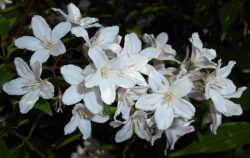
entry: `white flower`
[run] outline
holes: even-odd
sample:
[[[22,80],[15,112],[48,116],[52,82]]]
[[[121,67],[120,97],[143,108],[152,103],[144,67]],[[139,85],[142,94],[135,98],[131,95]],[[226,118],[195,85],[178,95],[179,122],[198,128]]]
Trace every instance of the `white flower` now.
[[[185,99],[183,97],[187,96],[191,91],[193,86],[192,83],[188,77],[185,77],[175,80],[170,86],[168,81],[163,75],[158,72],[155,71],[150,73],[148,82],[149,82],[150,87],[152,90],[152,94],[147,94],[140,97],[137,102],[136,105],[137,108],[148,111],[155,111],[154,116],[157,126],[159,129],[164,130],[168,128],[172,125],[173,119],[178,116],[183,118],[190,119],[193,117],[195,110],[194,106],[189,102]]]
[[[203,44],[199,37],[198,33],[193,33],[192,36],[193,37],[189,39],[192,44],[192,48],[191,61],[194,66],[198,68],[211,68],[215,69],[216,67],[216,63],[212,62],[213,59],[216,58],[216,51],[213,49],[211,49],[203,48]]]
[[[235,61],[229,61],[228,65],[222,68],[221,67],[221,62],[220,60],[217,69],[207,77],[206,82],[205,95],[206,99],[210,99],[214,102],[213,103],[210,108],[211,110],[212,122],[211,129],[215,134],[218,127],[221,123],[221,117],[220,115],[222,114],[228,117],[232,116],[237,115],[237,116],[242,114],[242,109],[240,105],[236,104],[229,100],[231,98],[239,98],[246,89],[246,87],[242,87],[237,90],[235,86],[231,80],[227,78],[228,76],[231,72],[231,70],[236,63]]]
[[[128,89],[120,88],[117,90],[118,96],[117,106],[116,111],[114,117],[115,121],[119,114],[121,114],[121,116],[124,120],[128,120],[130,116],[130,112],[133,105],[135,105],[135,100],[136,100],[143,94],[145,94],[148,89],[148,87],[137,86],[133,86],[135,87]]]
[[[131,79],[122,74],[122,70],[124,69],[124,65],[121,61],[116,58],[109,60],[105,53],[98,47],[93,47],[95,48],[90,48],[88,54],[94,63],[94,64],[96,68],[96,72],[93,73],[88,75],[86,79],[86,87],[89,88],[96,86],[99,86],[101,93],[101,97],[103,101],[107,104],[111,104],[115,101],[116,93],[116,86],[118,86],[124,88],[130,88],[134,86],[135,84]]]
[[[60,13],[61,14],[65,17],[67,21],[71,22],[73,25],[72,29],[71,30],[72,34],[76,35],[78,37],[83,37],[85,41],[89,43],[89,39],[88,32],[85,30],[88,28],[94,27],[98,27],[102,26],[97,22],[100,21],[96,18],[87,17],[83,17],[78,7],[76,7],[73,3],[69,3],[67,7],[68,11],[68,15],[65,13],[60,9],[56,8],[52,8],[52,10],[53,10]]]
[[[87,17],[83,17],[78,7],[76,6],[72,3],[69,3],[67,7],[68,11],[68,15],[65,13],[60,9],[56,8],[52,8],[52,10],[53,10],[60,13],[62,15],[66,18],[66,20],[72,23],[77,26],[78,25],[84,28],[96,27],[100,27],[101,25],[98,23],[96,22],[100,21],[96,18]]]
[[[121,52],[117,54],[119,56],[120,62],[124,64],[125,68],[123,72],[127,76],[132,79],[135,83],[141,86],[148,86],[144,78],[140,73],[146,67],[148,62],[152,59],[154,55],[157,51],[155,48],[150,47],[142,50],[141,42],[140,40],[135,33],[131,33],[127,35],[126,34],[125,39],[124,46]]]
[[[88,66],[83,70],[79,67],[74,65],[69,64],[71,65],[65,65],[61,67],[61,73],[66,81],[67,82],[71,85],[64,93],[62,97],[62,102],[67,105],[70,105],[75,104],[83,100],[87,109],[92,113],[95,114],[99,113],[103,110],[103,106],[99,89],[95,88],[91,88],[87,89],[85,86],[85,79],[87,75],[94,71],[94,70],[90,65]]]
[[[121,123],[121,122],[116,121],[111,123],[111,126],[115,127],[115,128],[123,124],[125,125],[116,133],[115,140],[116,142],[120,142],[124,141],[128,139],[132,136],[134,132],[138,135],[137,136],[148,141],[150,141],[151,137],[151,134],[148,127],[147,126],[147,114],[143,111],[139,111],[141,110],[134,112],[134,114],[127,120]]]
[[[64,131],[65,135],[69,134],[75,131],[77,126],[83,135],[83,139],[85,140],[91,137],[91,121],[93,121],[99,123],[106,123],[104,122],[108,121],[109,117],[108,117],[98,114],[95,115],[88,111],[85,105],[81,103],[78,104],[77,103],[72,111],[72,117],[68,124],[65,126]]]
[[[64,22],[57,24],[53,30],[52,30],[46,22],[41,16],[35,15],[32,19],[31,25],[32,27],[33,33],[35,37],[29,36],[24,36],[19,38],[15,40],[15,44],[18,48],[23,49],[25,48],[32,51],[35,51],[30,60],[31,65],[37,61],[41,63],[46,62],[50,55],[57,56],[66,52],[65,46],[64,45],[60,39],[68,33],[70,29],[71,25],[69,22]]]
[[[121,38],[118,34],[119,30],[119,27],[118,26],[114,26],[110,27],[101,27],[90,40],[83,28],[79,27],[74,28],[72,29],[72,33],[78,37],[83,37],[86,42],[85,46],[89,48],[94,47],[99,47],[104,50],[107,56],[108,54],[109,58],[114,58],[116,53],[121,51],[121,46],[119,45],[121,40]]]
[[[156,129],[155,135],[153,135],[151,141],[151,145],[153,145],[156,140],[160,138],[161,138],[163,132],[165,133],[166,137],[166,144],[165,155],[167,154],[167,150],[169,147],[171,151],[172,149],[173,151],[175,144],[179,138],[185,135],[194,131],[195,130],[193,126],[191,126],[189,125],[193,122],[192,121],[188,121],[182,118],[176,118],[173,122],[172,126],[165,130],[160,130]]]
[[[3,11],[6,7],[6,4],[11,4],[13,2],[10,0],[0,0],[0,7]]]
[[[49,82],[40,78],[40,76],[42,72],[42,68],[40,63],[36,62],[32,65],[31,66],[31,70],[28,66],[21,58],[15,58],[14,62],[16,67],[17,72],[20,77],[4,84],[3,86],[3,90],[10,95],[24,95],[20,101],[19,104],[21,114],[22,113],[26,113],[33,108],[33,107],[37,100],[41,97],[45,99],[49,99],[53,97],[54,95],[54,86]]]
[[[176,54],[176,52],[172,47],[171,45],[167,44],[166,44],[168,40],[168,34],[164,32],[162,32],[155,38],[153,34],[144,34],[143,38],[144,40],[144,42],[157,49],[157,53],[156,53],[154,58],[160,60],[167,60],[178,61],[174,58]]]

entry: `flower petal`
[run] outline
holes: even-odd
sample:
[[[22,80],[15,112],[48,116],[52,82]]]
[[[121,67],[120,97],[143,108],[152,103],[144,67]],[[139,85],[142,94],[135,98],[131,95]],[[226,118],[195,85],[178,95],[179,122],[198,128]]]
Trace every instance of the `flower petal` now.
[[[229,61],[228,65],[223,67],[224,68],[217,69],[216,71],[216,75],[222,78],[226,78],[231,72],[232,69],[236,63],[235,61]]]
[[[16,57],[14,61],[15,67],[16,65],[16,70],[19,76],[23,78],[25,78],[29,80],[35,80],[35,77],[33,73],[29,67],[26,62],[22,61],[24,60],[18,57]]]
[[[24,88],[23,89],[24,83],[29,83],[30,81],[24,78],[16,78],[18,79],[11,80],[11,81],[6,83],[3,85],[3,89],[7,94],[12,95],[22,95],[27,93],[31,90],[30,89]]]
[[[168,34],[164,32],[160,33],[156,38],[157,45],[158,44],[161,46],[165,45],[167,43],[168,39]]]
[[[211,123],[210,128],[213,134],[217,134],[217,130],[220,125],[221,125],[222,121],[222,115],[216,110],[214,105],[212,105],[214,104],[210,105],[210,116],[211,114],[212,124]]]
[[[150,88],[154,91],[153,92],[159,93],[163,93],[167,91],[168,91],[169,87],[169,83],[167,79],[160,73],[156,71],[151,71],[153,72],[150,72],[148,80]]]
[[[114,41],[116,37],[117,36],[119,31],[119,27],[117,26],[114,26],[110,27],[103,27],[99,29],[99,30],[94,37],[95,39],[96,37],[95,42],[94,44],[99,46],[109,43],[114,43]]]
[[[102,80],[102,79],[98,72],[94,72],[96,73],[89,74],[86,78],[85,82],[85,86],[88,88],[91,88],[95,86],[99,85]]]
[[[72,116],[70,121],[68,122],[64,128],[64,134],[66,135],[71,133],[75,131],[77,127],[78,123],[78,121],[79,117],[77,116]]]
[[[115,137],[115,141],[119,143],[120,142],[122,142],[130,138],[131,138],[132,134],[133,136],[133,131],[131,121],[128,122],[117,132]]]
[[[131,34],[128,34],[125,36],[125,40],[124,47],[121,53],[122,54],[138,54],[141,49],[142,45],[141,47],[141,42],[137,35],[134,33],[129,33]]]
[[[35,52],[31,57],[30,61],[30,65],[32,65],[36,62],[43,63],[47,61],[50,56],[49,51],[47,50],[43,52],[39,51]]]
[[[210,90],[210,92],[211,98],[215,106],[215,109],[221,113],[225,114],[223,113],[227,112],[226,105],[225,106],[225,101],[226,99],[222,97],[219,93],[213,90]]]
[[[54,88],[53,84],[52,84],[49,82],[45,80],[43,81],[42,82],[41,88],[40,90],[40,94],[39,94],[42,98],[47,99],[51,99],[54,95]]]
[[[109,117],[100,115],[95,115],[90,119],[93,121],[99,123],[104,123],[108,121],[109,119]]]
[[[43,48],[41,44],[41,41],[38,39],[34,37],[30,36],[23,36],[21,37],[16,39],[15,42],[15,46],[19,48],[20,49],[27,49],[32,51],[36,51],[41,49]]]
[[[56,56],[63,54],[66,52],[66,49],[63,43],[61,43],[63,42],[59,40],[55,45],[54,47],[50,52],[51,55]]]
[[[100,83],[99,88],[100,86],[101,96],[102,100],[107,104],[111,104],[115,101],[116,93],[115,84],[107,80],[104,80]]]
[[[93,46],[91,45],[88,33],[83,27],[74,27],[71,29],[71,33],[75,35],[77,37],[82,37],[87,43],[89,47]]]
[[[226,113],[223,114],[228,117],[233,116],[238,116],[242,114],[243,112],[243,111],[240,105],[239,104],[235,104],[235,103],[227,99],[224,100],[226,107],[227,110]]]
[[[95,114],[100,113],[103,109],[103,104],[101,99],[101,95],[99,89],[95,88],[90,88],[92,89],[87,89],[86,91],[83,99],[86,107],[91,113]]]
[[[171,103],[173,109],[175,114],[176,114],[181,117],[183,117],[187,119],[191,119],[193,116],[195,112],[195,109],[193,105],[189,102],[184,99],[180,98],[178,99],[174,99]]]
[[[62,22],[58,24],[57,24],[52,31],[52,36],[51,34],[52,38],[52,40],[55,44],[56,43],[70,31],[71,27],[71,23],[69,22]]]
[[[48,39],[46,40],[50,39],[51,35],[51,29],[47,23],[44,18],[38,15],[36,15],[32,17],[32,21],[31,24],[33,32],[34,35],[41,40]]]
[[[193,87],[193,85],[191,81],[188,77],[184,77],[180,79],[178,79],[172,83],[172,84],[169,89],[170,89],[170,90],[173,94],[174,95],[179,97],[183,97],[189,94],[191,91]]]
[[[131,88],[137,83],[133,82],[133,80],[128,77],[124,75],[122,75],[118,73],[113,73],[111,74],[110,75],[110,82],[114,83],[114,84],[123,88]]]
[[[159,94],[148,94],[141,96],[136,103],[136,108],[148,111],[153,111],[160,106],[162,99],[163,96]]]
[[[74,86],[70,86],[64,93],[62,97],[62,102],[66,105],[70,105],[75,104],[79,102],[83,99],[85,91],[83,87],[76,85],[72,85]]]
[[[84,69],[83,71],[80,67],[70,64],[66,65],[65,65],[61,67],[60,71],[64,78],[66,82],[72,85],[79,85],[83,83],[85,78],[84,73]]]
[[[19,103],[20,112],[23,114],[24,114],[30,111],[33,107],[36,102],[39,98],[39,91],[41,90],[37,89],[34,89],[36,90],[33,90],[24,95],[21,99]]]
[[[166,130],[167,129],[172,125],[174,117],[174,115],[173,111],[171,107],[167,105],[162,105],[158,107],[157,108],[154,115],[155,121],[158,128],[158,129],[162,130]]]
[[[96,68],[100,68],[105,65],[108,61],[108,57],[106,55],[101,49],[97,47],[92,47],[94,48],[90,48],[88,54],[90,58],[91,58],[94,63],[96,67]]]
[[[91,122],[89,120],[81,119],[80,119],[78,123],[78,127],[82,134],[83,134],[83,138],[84,140],[88,139],[91,135]]]
[[[71,21],[71,22],[75,22],[79,20],[80,17],[81,19],[81,14],[79,8],[75,5],[72,3],[70,3],[70,5],[69,3],[67,7],[68,11],[68,16]]]

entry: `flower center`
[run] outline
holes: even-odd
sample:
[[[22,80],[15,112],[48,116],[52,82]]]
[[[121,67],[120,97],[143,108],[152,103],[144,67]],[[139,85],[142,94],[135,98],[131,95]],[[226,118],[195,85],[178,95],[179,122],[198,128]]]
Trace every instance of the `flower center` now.
[[[45,40],[42,41],[42,46],[47,49],[50,50],[54,48],[54,45],[51,41]]]
[[[101,76],[105,78],[108,76],[109,72],[110,71],[108,67],[105,66],[101,68],[100,73],[101,71]]]
[[[166,102],[169,102],[172,98],[172,93],[170,92],[166,92],[168,93],[165,93],[163,100]]]
[[[22,87],[20,88],[27,90],[32,90],[37,88],[41,86],[41,83],[39,82],[27,82],[29,83],[24,83]]]
[[[87,109],[83,108],[79,108],[77,111],[80,116],[81,119],[86,119],[90,118],[91,114]]]

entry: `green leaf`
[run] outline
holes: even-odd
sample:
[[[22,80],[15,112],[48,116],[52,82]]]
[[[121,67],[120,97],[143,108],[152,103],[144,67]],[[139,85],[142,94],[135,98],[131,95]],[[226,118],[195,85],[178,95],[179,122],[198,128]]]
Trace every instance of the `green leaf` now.
[[[5,157],[3,158],[8,157],[9,153],[10,155],[10,150],[7,146],[5,142],[1,139],[1,136],[0,138],[0,150],[1,152],[0,157],[4,156],[2,157]]]
[[[42,111],[47,114],[51,116],[53,116],[52,111],[48,103],[47,102],[45,103],[36,103],[34,106],[34,108]]]
[[[58,149],[74,141],[75,140],[79,139],[82,135],[81,133],[76,133],[78,134],[71,135],[69,136],[61,142],[59,143],[54,144],[53,146],[57,147],[55,148]]]
[[[0,75],[1,73],[0,82],[0,93],[2,91],[2,87],[5,82],[6,84],[6,82],[11,80],[14,76],[14,73],[13,75],[9,69],[9,66],[5,65],[6,64],[1,64],[0,67]]]
[[[181,156],[190,154],[205,153],[213,153],[225,151],[244,145],[250,143],[250,134],[249,136],[250,130],[250,125],[249,123],[241,122],[237,122],[233,123],[230,123],[224,124],[220,127],[219,127],[217,135],[213,135],[210,131],[208,133],[201,135],[201,137],[200,141],[197,140],[190,144],[186,147],[178,151],[174,152],[169,155],[171,157]]]
[[[221,39],[223,41],[226,35],[234,22],[241,13],[242,12],[245,1],[246,0],[233,0],[229,1],[222,6],[219,11],[219,19],[222,26]]]

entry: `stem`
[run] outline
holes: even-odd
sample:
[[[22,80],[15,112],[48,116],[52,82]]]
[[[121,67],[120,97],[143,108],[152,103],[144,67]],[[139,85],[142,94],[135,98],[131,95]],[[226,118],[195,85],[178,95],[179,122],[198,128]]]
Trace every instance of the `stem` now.
[[[7,131],[11,132],[9,133],[12,134],[16,136],[17,137],[22,140],[22,142],[28,145],[30,149],[34,151],[34,152],[42,158],[46,158],[40,150],[39,152],[39,149],[34,146],[28,139],[14,130],[10,129]]]

